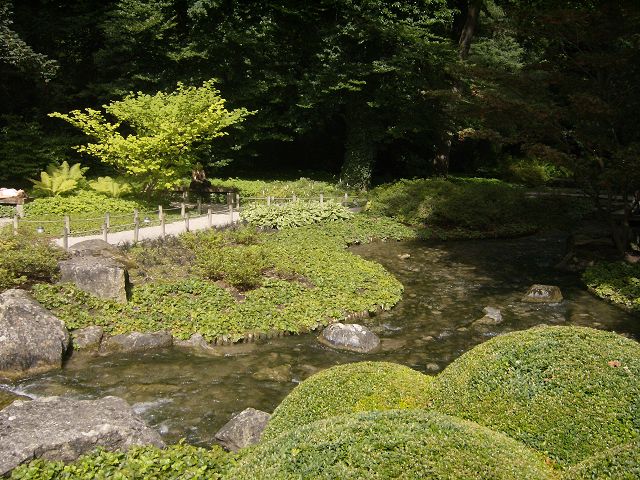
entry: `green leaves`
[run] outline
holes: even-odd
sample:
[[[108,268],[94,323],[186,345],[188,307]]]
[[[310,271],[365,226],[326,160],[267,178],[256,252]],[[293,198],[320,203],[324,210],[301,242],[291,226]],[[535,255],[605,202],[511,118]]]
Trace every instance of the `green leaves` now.
[[[582,279],[587,286],[599,297],[610,301],[614,303],[636,311],[640,311],[640,265],[636,264],[630,264],[623,262],[602,262],[588,268],[583,275]]]
[[[144,191],[149,192],[157,188],[166,189],[176,186],[182,178],[189,175],[198,158],[198,150],[204,144],[227,134],[226,128],[240,122],[253,113],[243,108],[231,110],[225,109],[225,102],[211,80],[203,83],[201,87],[189,87],[179,83],[177,89],[171,93],[160,92],[150,95],[139,92],[104,106],[105,112],[117,119],[117,123],[110,123],[101,112],[90,109],[83,111],[75,110],[67,114],[53,113],[49,116],[63,119],[93,138],[93,143],[77,147],[77,151],[89,154],[142,182]],[[133,133],[122,133],[125,126]]]
[[[58,196],[75,190],[80,187],[85,180],[84,174],[88,168],[82,168],[79,162],[69,167],[68,161],[64,161],[60,166],[53,164],[49,165],[46,171],[41,172],[40,176],[41,180],[30,180],[34,185],[34,193],[43,196]]]
[[[108,176],[104,177],[98,177],[98,179],[89,182],[89,186],[94,190],[113,198],[118,198],[123,195],[131,193],[132,189],[129,183],[117,181]]]
[[[297,227],[324,222],[349,219],[352,215],[348,209],[339,204],[332,202],[326,202],[322,204],[315,202],[296,201],[280,205],[275,204],[271,205],[253,204],[248,205],[241,211],[241,218],[256,227],[281,229],[286,228]]]

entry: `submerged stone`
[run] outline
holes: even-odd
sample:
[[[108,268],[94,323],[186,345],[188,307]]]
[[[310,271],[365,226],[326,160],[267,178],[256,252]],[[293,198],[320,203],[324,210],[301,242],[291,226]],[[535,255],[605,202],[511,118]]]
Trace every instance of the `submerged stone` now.
[[[531,286],[528,291],[522,299],[523,302],[532,303],[549,303],[547,304],[560,303],[563,299],[563,297],[560,288],[556,286],[536,284]]]
[[[102,343],[100,349],[100,353],[129,352],[139,352],[153,349],[170,347],[173,343],[173,337],[169,332],[163,331],[149,333],[132,332],[132,333],[116,335],[106,338]]]

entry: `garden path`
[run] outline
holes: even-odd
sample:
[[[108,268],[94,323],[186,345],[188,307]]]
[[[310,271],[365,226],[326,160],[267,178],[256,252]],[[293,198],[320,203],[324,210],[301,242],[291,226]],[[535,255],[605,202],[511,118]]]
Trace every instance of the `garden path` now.
[[[219,214],[212,214],[211,226],[207,215],[196,217],[189,218],[189,231],[205,230],[211,227],[221,227],[226,226],[239,220],[239,212],[234,212],[232,221],[229,213]],[[134,230],[128,230],[124,231],[109,233],[107,237],[108,244],[117,245],[134,242]],[[161,238],[162,234],[162,226],[139,227],[138,236],[138,241]],[[165,224],[165,236],[176,236],[186,231],[186,222],[183,220]],[[68,237],[68,247],[85,240],[98,239],[104,239],[103,234],[95,234],[86,236]],[[63,238],[54,239],[55,244],[63,247]]]

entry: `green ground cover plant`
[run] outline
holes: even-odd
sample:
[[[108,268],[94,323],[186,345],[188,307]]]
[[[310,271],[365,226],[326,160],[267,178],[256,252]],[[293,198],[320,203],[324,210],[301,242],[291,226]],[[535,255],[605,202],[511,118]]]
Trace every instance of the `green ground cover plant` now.
[[[11,225],[0,229],[0,292],[7,289],[21,286],[35,282],[46,282],[54,280],[58,272],[58,261],[65,257],[65,253],[61,249],[51,246],[45,238],[41,238],[37,234],[21,228],[18,235],[13,235]]]
[[[378,237],[390,238],[394,235],[399,238],[408,230],[387,220],[379,222],[366,218],[358,221],[332,222],[325,225],[304,227],[276,233],[258,233],[250,229],[190,233],[174,244],[171,256],[178,263],[172,266],[165,262],[157,271],[152,267],[146,276],[150,281],[134,285],[130,303],[120,304],[100,299],[66,284],[53,285],[45,284],[33,286],[34,295],[45,307],[50,309],[72,329],[100,324],[110,334],[144,331],[170,330],[175,337],[185,339],[198,332],[211,341],[222,336],[235,341],[248,334],[278,331],[298,333],[339,320],[352,313],[371,312],[389,308],[399,301],[404,287],[379,264],[358,257],[345,249],[346,244]],[[221,252],[233,252],[234,265],[220,266],[218,258]],[[181,270],[179,278],[163,278],[159,271],[170,272]],[[153,259],[159,255],[158,244],[152,244],[150,254]],[[143,246],[137,248],[134,258],[145,258]],[[229,286],[242,287],[242,293],[232,290]]]
[[[547,455],[561,468],[574,465],[597,453],[640,437],[640,344],[617,334],[581,327],[540,327],[495,337],[459,357],[433,380],[431,409],[465,418],[502,432]]]
[[[229,477],[235,480],[288,479],[437,479],[442,480],[487,479],[553,479],[554,475],[542,456],[509,437],[473,423],[438,413],[418,410],[392,410],[360,413],[329,418],[306,425],[261,444],[247,453],[229,473]]]
[[[239,193],[242,197],[256,197],[260,198],[268,196],[279,198],[290,198],[294,195],[305,198],[312,197],[319,198],[320,194],[328,196],[342,196],[347,190],[343,186],[339,186],[335,183],[324,181],[318,181],[303,177],[297,180],[251,180],[236,178],[211,178],[210,181],[213,187],[233,189]]]
[[[640,311],[640,264],[631,264],[624,262],[602,262],[586,269],[582,277],[583,281],[592,292],[599,297],[629,309],[636,311]]]
[[[365,411],[420,408],[429,404],[426,392],[432,378],[402,365],[384,362],[360,362],[336,366],[322,371],[308,378],[287,395],[274,412],[262,436],[263,441],[274,438],[283,433],[324,418]]]
[[[566,471],[561,480],[584,480],[588,479],[609,480],[634,480],[640,478],[640,440],[612,448],[587,459]]]
[[[0,218],[11,218],[15,216],[16,215],[16,211],[15,207],[8,205],[0,205]]]
[[[416,227],[428,227],[421,234],[428,238],[433,237],[445,239],[510,237],[530,234],[544,227],[565,226],[582,218],[588,209],[582,199],[544,198],[528,198],[524,188],[493,179],[459,178],[449,179],[427,179],[405,180],[379,186],[371,191],[369,209],[372,213],[387,216]]]
[[[244,207],[241,213],[241,218],[251,225],[263,228],[268,228],[279,229],[304,226],[317,223],[349,219],[353,214],[345,207],[337,203],[331,202],[326,202],[322,204],[318,202],[311,202],[298,201],[282,204],[265,205],[261,204],[250,204]]]
[[[106,479],[209,479],[213,480],[226,478],[226,473],[233,464],[234,458],[217,446],[207,449],[192,446],[181,443],[162,449],[150,446],[140,447],[133,447],[126,452],[111,452],[100,449],[90,454],[81,457],[76,461],[66,465],[62,462],[36,460],[13,470],[10,478],[16,480],[83,480]]]

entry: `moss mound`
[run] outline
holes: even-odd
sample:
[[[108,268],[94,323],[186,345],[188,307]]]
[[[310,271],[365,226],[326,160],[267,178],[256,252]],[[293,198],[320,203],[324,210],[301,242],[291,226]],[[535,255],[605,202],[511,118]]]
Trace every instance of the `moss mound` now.
[[[437,413],[418,410],[393,410],[381,412],[365,412],[320,420],[261,444],[247,454],[228,475],[235,480],[284,479],[437,479],[441,480],[480,479],[553,479],[553,474],[540,455],[504,435],[470,422]]]
[[[469,351],[446,368],[432,383],[433,408],[441,412],[465,418],[505,433],[554,459],[560,467],[570,466],[610,447],[627,442],[640,436],[640,344],[616,334],[582,327],[540,327],[497,337]]]
[[[339,415],[364,411],[425,407],[427,397],[425,393],[432,378],[402,365],[383,362],[361,362],[338,366],[319,372],[298,385],[281,403],[276,409],[263,435],[263,439],[271,439],[282,433],[318,420]]]
[[[605,452],[589,458],[577,465],[569,469],[562,478],[564,480],[580,480],[589,479],[612,480],[634,480],[640,478],[640,441],[635,441],[627,444],[618,446],[608,450]]]

